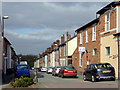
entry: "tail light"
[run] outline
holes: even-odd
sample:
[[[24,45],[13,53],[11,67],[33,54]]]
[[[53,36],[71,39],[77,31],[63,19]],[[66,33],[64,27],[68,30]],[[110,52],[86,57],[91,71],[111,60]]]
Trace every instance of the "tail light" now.
[[[54,70],[57,71],[57,68]]]
[[[30,69],[28,71],[30,74]]]

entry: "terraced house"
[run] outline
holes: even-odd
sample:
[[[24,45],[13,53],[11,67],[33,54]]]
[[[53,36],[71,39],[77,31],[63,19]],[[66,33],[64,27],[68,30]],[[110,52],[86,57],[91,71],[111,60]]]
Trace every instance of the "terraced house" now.
[[[120,27],[120,1],[114,1],[116,2],[112,2],[96,12],[96,18],[93,20],[82,26],[76,30],[74,31],[78,34],[71,38],[70,35],[67,35],[67,39],[65,41],[65,34],[61,35],[61,41],[60,45],[55,42],[53,44],[51,47],[51,51],[49,53],[49,64],[53,64],[50,66],[57,66],[55,65],[65,66],[71,64],[78,70],[78,72],[82,73],[84,70],[89,64],[98,63],[109,63],[115,68],[116,78],[118,78],[118,72],[120,68],[117,68],[120,66],[118,62],[120,61],[119,56],[120,58],[120,45],[119,39]]]
[[[120,32],[120,2],[112,2],[100,10],[96,13],[98,17],[92,21],[76,30],[77,34],[77,46],[76,53],[74,55],[73,59],[75,62],[75,57],[77,57],[76,61],[74,66],[79,70],[77,71],[83,72],[87,65],[94,63],[109,63],[113,65],[114,68],[115,66],[116,77],[118,77],[118,49],[117,38],[112,34]]]

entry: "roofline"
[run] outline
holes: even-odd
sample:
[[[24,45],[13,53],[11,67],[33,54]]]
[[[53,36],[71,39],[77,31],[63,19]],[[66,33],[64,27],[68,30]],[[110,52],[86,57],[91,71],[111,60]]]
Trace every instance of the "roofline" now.
[[[98,14],[102,14],[106,11],[111,9],[111,7],[115,7],[116,5],[120,5],[120,1],[116,1],[112,2],[104,7],[95,13]]]
[[[74,31],[76,32],[80,31],[94,24],[99,22],[99,18],[97,18],[95,19],[81,27]]]
[[[12,45],[9,40],[5,37],[3,38],[11,45]]]

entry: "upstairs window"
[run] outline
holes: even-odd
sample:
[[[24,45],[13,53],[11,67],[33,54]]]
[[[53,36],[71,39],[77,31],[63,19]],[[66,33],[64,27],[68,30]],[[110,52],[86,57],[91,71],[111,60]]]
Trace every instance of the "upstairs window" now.
[[[96,25],[94,25],[93,28],[92,39],[92,41],[95,41],[96,39]]]
[[[105,31],[111,30],[110,29],[110,12],[107,12],[105,15]]]
[[[86,43],[88,43],[88,29],[86,29]]]
[[[60,48],[60,57],[61,55],[61,46]]]
[[[64,57],[65,55],[65,45],[64,47]]]
[[[83,40],[82,31],[80,33],[80,44],[82,44]]]

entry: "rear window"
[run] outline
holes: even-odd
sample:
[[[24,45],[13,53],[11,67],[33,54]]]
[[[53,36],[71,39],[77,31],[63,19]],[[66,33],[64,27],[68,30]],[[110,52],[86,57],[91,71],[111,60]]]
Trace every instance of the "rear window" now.
[[[57,66],[56,68],[61,68],[61,66]]]
[[[28,66],[24,65],[22,66],[17,66],[17,70],[25,69],[29,69]]]
[[[97,68],[109,68],[113,66],[109,64],[99,64],[95,66],[97,66]]]
[[[74,69],[74,67],[68,66],[66,67],[63,68],[65,69]]]

